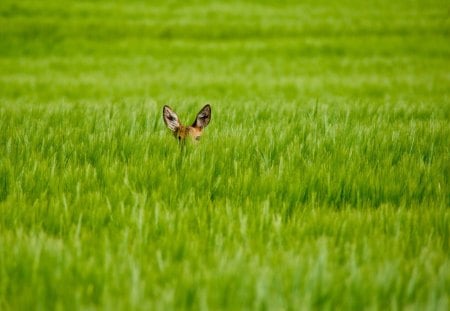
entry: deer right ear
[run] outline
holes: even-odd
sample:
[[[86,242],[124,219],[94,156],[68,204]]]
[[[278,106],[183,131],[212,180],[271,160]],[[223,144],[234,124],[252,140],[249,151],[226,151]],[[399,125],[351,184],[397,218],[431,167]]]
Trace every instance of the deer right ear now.
[[[204,106],[197,115],[195,120],[192,126],[195,127],[202,129],[206,127],[209,123],[211,118],[211,108],[209,104],[208,104]]]
[[[180,124],[179,119],[177,115],[169,106],[165,105],[163,108],[163,119],[167,127],[173,132],[177,131],[177,130],[180,126]]]

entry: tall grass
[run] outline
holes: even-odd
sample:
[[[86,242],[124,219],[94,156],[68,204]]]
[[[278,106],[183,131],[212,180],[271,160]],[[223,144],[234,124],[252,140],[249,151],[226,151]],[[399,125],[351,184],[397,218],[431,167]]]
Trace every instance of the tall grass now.
[[[127,2],[1,2],[0,7],[0,310],[31,309],[203,309],[265,309],[272,310],[351,309],[410,309],[447,310],[449,305],[450,271],[449,262],[450,130],[448,21],[444,2],[376,2],[368,4],[354,0],[337,5],[328,1],[296,3],[210,2],[163,3]],[[180,148],[162,122],[162,104],[170,104],[187,124],[206,101],[212,105],[212,120],[199,144]]]

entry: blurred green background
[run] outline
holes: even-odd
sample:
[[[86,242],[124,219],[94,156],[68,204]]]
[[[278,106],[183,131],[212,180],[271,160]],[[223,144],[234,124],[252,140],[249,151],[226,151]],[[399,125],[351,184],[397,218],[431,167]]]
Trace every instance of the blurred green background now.
[[[0,5],[0,87],[3,103],[21,101],[36,103],[60,102],[66,100],[73,102],[105,102],[121,99],[142,101],[150,98],[157,101],[197,99],[243,101],[278,99],[302,103],[317,99],[330,102],[340,99],[417,103],[448,105],[449,65],[449,7],[446,1],[316,1],[182,1],[4,1]]]

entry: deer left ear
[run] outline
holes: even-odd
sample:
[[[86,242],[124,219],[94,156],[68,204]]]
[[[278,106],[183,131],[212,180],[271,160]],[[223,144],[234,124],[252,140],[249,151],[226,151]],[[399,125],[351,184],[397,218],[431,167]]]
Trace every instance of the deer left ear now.
[[[209,123],[211,118],[211,108],[209,104],[208,104],[204,106],[197,115],[195,120],[192,126],[198,128],[202,129],[206,127]]]
[[[180,126],[180,124],[179,119],[177,115],[169,106],[165,105],[163,108],[163,119],[166,125],[172,132],[176,132]]]

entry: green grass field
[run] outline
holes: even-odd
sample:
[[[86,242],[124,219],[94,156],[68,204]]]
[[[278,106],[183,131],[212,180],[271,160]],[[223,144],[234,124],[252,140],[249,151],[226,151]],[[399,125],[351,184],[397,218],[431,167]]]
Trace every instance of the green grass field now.
[[[450,309],[450,23],[448,1],[304,1],[300,2],[182,1],[140,2],[136,1],[0,1],[0,310],[438,310]],[[180,148],[163,124],[162,105],[169,104],[187,124],[206,102],[212,105],[212,120],[199,144]]]

